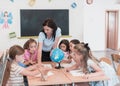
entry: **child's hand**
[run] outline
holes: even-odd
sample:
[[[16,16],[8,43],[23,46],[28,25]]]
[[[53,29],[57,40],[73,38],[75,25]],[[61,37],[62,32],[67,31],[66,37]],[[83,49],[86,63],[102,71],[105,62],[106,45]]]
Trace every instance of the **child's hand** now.
[[[39,67],[44,66],[40,60],[38,63]]]
[[[50,70],[50,68],[46,67],[40,67],[38,70],[40,71],[42,80],[45,81],[47,77],[47,75]]]
[[[67,68],[64,68],[65,73],[66,72],[67,72],[71,71]]]
[[[36,67],[39,68],[44,67],[43,64],[38,64],[37,62]]]
[[[81,76],[83,79],[89,79],[90,77],[90,75],[88,74]]]
[[[67,62],[67,63],[71,63],[72,61],[72,59],[68,59]]]
[[[31,60],[26,61],[28,62],[29,65],[31,62]]]
[[[29,62],[28,61],[24,61],[25,66],[26,65],[29,65]]]
[[[30,64],[36,64],[36,62],[31,60]]]

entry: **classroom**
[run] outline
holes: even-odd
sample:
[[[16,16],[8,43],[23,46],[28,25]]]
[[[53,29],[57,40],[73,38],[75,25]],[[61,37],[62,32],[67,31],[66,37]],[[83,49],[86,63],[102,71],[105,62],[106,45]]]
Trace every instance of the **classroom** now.
[[[31,38],[35,39],[38,43],[39,39],[38,40],[39,32],[43,29],[42,25],[43,21],[48,18],[52,18],[61,29],[62,33],[60,34],[62,34],[58,43],[63,39],[69,39],[67,40],[77,39],[81,42],[84,42],[89,44],[91,51],[96,52],[100,51],[113,50],[118,54],[120,51],[120,21],[119,23],[120,17],[119,18],[120,14],[119,15],[120,7],[120,0],[2,0],[0,4],[0,38],[1,42],[0,47],[0,51],[6,52],[10,47],[17,44],[23,47],[23,46],[28,39]],[[62,84],[66,86],[70,84],[72,83],[70,82],[70,81],[66,79],[64,83],[60,82],[60,84]],[[43,83],[41,81],[41,86],[46,84],[46,86],[47,86],[50,81],[49,82]],[[83,86],[81,85],[74,85],[74,83],[73,82],[71,86]],[[112,62],[112,66],[114,66],[113,60]],[[55,84],[59,84],[56,81]],[[34,80],[35,82],[39,84],[39,83]],[[111,53],[109,55],[111,58]],[[60,73],[62,77],[62,73],[60,72]],[[77,83],[80,81],[76,81]],[[85,82],[87,81],[82,80]],[[55,72],[56,73],[60,71]],[[34,18],[32,17],[35,16]],[[100,77],[103,78],[105,77]],[[32,84],[35,85],[37,84]]]

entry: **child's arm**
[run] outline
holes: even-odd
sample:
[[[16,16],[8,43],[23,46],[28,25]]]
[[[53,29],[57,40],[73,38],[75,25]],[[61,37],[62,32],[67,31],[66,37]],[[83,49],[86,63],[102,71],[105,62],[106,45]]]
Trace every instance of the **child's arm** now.
[[[63,63],[71,63],[72,60],[70,59],[66,59],[61,61]]]
[[[71,58],[69,54],[67,61],[69,63],[73,62],[72,61],[72,56]]]
[[[73,54],[69,54],[67,58],[68,59],[62,60],[62,63],[71,63],[72,62]]]
[[[27,76],[34,76],[38,74],[40,74],[39,70],[34,70],[32,71],[25,68],[24,67],[23,72],[22,70],[20,74]]]
[[[36,60],[32,59],[30,59],[29,63],[32,64],[36,64],[38,62]]]
[[[80,59],[77,59],[73,61],[77,62],[72,66],[68,68],[66,68],[66,71],[69,72],[70,70],[74,70],[79,68],[80,66],[80,62],[81,64]]]
[[[37,65],[31,66],[28,68],[22,69],[24,70],[20,73],[23,75],[28,76],[34,76],[39,74],[43,74],[49,71],[50,69],[43,67],[42,66],[38,68],[38,63]],[[34,69],[33,71],[29,69]],[[35,69],[34,68],[37,68]]]
[[[26,65],[29,65],[29,61],[24,61],[25,66]]]
[[[34,70],[38,68],[39,67],[38,64],[34,64],[36,65],[32,65],[26,68],[28,70]]]
[[[105,75],[103,70],[96,64],[91,64],[90,66],[96,71],[93,73],[87,74],[82,77],[86,79],[93,77],[101,76]]]
[[[76,64],[70,67],[65,69],[68,73],[69,71],[77,69],[79,66],[80,65]]]

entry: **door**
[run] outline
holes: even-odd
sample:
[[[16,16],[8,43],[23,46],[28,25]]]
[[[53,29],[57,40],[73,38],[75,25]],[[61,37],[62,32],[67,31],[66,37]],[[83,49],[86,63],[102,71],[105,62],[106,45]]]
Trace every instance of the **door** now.
[[[113,49],[113,50],[117,50],[118,48],[118,11],[106,11],[106,48]]]

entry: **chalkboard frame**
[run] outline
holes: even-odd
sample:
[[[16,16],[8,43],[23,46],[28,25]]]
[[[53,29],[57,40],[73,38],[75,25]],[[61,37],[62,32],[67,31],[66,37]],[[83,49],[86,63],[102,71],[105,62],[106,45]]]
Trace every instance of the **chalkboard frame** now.
[[[21,32],[20,33],[21,37],[37,36],[38,36],[39,33],[42,29],[42,24],[44,21],[44,20],[48,18],[52,18],[54,20],[58,27],[60,27],[62,31],[62,35],[69,35],[69,9],[20,9],[20,25],[21,29],[20,27]]]

